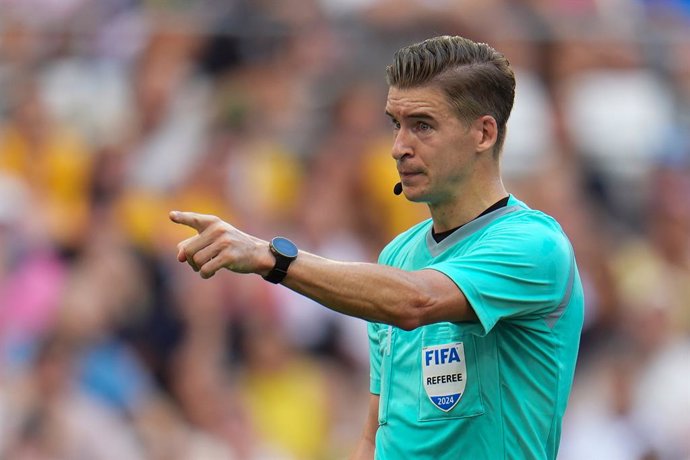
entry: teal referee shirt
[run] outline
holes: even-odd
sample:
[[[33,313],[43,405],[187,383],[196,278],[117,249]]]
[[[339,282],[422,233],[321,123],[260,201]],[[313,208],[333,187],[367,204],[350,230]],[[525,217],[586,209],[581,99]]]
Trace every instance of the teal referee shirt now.
[[[479,322],[439,323],[408,331],[377,323],[369,323],[371,372],[370,391],[379,395],[379,426],[376,437],[376,459],[441,459],[556,459],[563,416],[572,384],[583,317],[584,303],[583,292],[571,244],[556,221],[543,213],[531,209],[511,195],[507,205],[469,222],[439,243],[433,239],[431,219],[419,224],[398,236],[381,253],[379,263],[407,270],[433,269],[443,273],[457,284],[476,313]]]

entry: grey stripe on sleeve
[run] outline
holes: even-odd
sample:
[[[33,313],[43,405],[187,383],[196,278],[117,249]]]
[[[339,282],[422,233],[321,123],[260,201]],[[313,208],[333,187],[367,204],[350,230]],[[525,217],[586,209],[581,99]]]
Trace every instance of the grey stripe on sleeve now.
[[[555,326],[556,322],[561,318],[571,298],[575,279],[575,262],[574,251],[571,244],[570,247],[571,259],[570,267],[570,271],[566,289],[564,296],[557,308],[548,315],[545,319],[547,325],[551,330]]]

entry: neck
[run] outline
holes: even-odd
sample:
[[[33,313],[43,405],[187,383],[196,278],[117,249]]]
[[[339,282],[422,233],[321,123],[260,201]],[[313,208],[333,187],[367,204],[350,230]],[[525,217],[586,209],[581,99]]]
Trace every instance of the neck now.
[[[488,208],[500,200],[509,195],[499,177],[494,181],[484,183],[476,187],[468,187],[464,190],[459,190],[454,199],[443,203],[430,203],[429,207],[433,223],[434,231],[438,233],[443,232],[458,227],[467,223],[474,219]]]

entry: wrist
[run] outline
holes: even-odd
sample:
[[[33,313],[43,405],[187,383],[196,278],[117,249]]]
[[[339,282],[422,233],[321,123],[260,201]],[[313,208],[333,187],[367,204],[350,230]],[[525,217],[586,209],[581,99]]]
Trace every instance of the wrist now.
[[[275,259],[273,255],[270,250],[270,246],[269,242],[265,241],[261,241],[257,246],[258,261],[257,265],[257,269],[255,273],[263,277],[267,276],[273,268],[275,264]]]

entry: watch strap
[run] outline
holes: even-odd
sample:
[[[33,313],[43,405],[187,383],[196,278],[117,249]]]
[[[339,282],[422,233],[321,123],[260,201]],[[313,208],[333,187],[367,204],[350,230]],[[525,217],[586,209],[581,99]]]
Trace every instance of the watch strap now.
[[[278,284],[283,281],[287,274],[287,269],[282,269],[276,266],[274,266],[272,270],[264,277],[265,280],[275,284]]]

